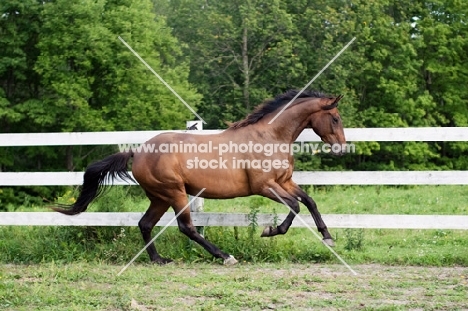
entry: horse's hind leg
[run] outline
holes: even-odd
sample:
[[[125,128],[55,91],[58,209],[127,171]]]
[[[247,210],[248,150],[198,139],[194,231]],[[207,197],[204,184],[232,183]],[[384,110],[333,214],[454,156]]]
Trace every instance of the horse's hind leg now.
[[[138,224],[144,241],[146,245],[151,242],[151,234],[152,230],[156,224],[168,209],[170,204],[155,198],[150,198],[151,203],[148,209],[144,215],[141,219]],[[165,264],[171,262],[172,260],[161,257],[158,253],[153,242],[147,248],[148,253],[151,261],[160,264]]]
[[[190,210],[188,207],[188,202],[187,197],[185,193],[179,195],[179,198],[174,202],[173,207],[176,215],[179,215],[177,219],[178,223],[179,230],[191,239],[199,244],[206,250],[215,257],[224,259],[224,265],[232,265],[237,263],[237,260],[233,256],[223,252],[216,246],[208,241],[201,235],[197,231],[195,226],[193,225],[190,214]]]

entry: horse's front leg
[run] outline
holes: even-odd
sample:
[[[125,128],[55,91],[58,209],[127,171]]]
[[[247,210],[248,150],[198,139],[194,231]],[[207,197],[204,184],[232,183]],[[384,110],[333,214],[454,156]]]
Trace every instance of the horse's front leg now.
[[[323,235],[323,242],[330,246],[334,247],[334,242],[319,212],[316,204],[314,200],[305,193],[300,187],[296,185],[295,194],[300,200],[308,209],[312,216],[319,232]]]

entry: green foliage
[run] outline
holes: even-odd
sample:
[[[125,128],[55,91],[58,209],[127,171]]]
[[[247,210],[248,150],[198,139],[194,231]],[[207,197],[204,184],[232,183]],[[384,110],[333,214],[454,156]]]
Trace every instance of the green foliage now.
[[[81,227],[67,227],[59,229],[50,227],[50,235],[60,235],[60,239],[72,245],[81,245],[88,249],[99,248],[100,243],[103,247],[99,250],[104,255],[115,260],[118,258],[122,259],[122,252],[125,245],[119,242],[126,236],[126,228],[120,227],[92,227],[85,226]],[[128,212],[134,210],[133,203],[136,200],[141,200],[141,195],[131,195],[133,186],[111,187],[91,205],[88,210],[92,212]],[[76,200],[78,193],[77,189],[72,190],[68,189],[63,195],[57,198],[57,203],[72,205]]]
[[[265,198],[260,196],[254,196],[249,199],[249,202],[250,210],[247,216],[247,220],[248,219],[250,223],[248,227],[249,237],[249,238],[252,243],[254,242],[254,238],[257,233],[258,223],[258,215],[261,207],[268,204],[268,199]]]
[[[118,35],[125,39],[146,61],[161,76],[191,105],[196,105],[201,98],[188,82],[189,66],[177,40],[172,35],[163,18],[154,16],[151,1],[63,1],[5,0],[0,5],[0,117],[0,132],[42,132],[183,129],[186,121],[193,117],[190,112],[120,41]],[[115,151],[115,147],[73,146],[57,147],[38,147],[0,148],[0,171],[64,171],[83,170],[91,162]],[[40,200],[44,197],[50,198],[61,189],[55,189],[46,196],[47,190],[36,191],[25,189],[18,190],[16,198],[5,195],[11,191],[6,190],[0,197],[2,210],[6,204],[21,204],[23,190],[27,197],[35,196]]]
[[[111,264],[126,265],[144,246],[138,227],[89,228],[43,227],[11,227],[0,227],[0,262],[4,263],[29,264],[45,262],[53,262],[72,263],[77,261],[88,262],[103,262]],[[378,229],[366,230],[360,239],[358,231],[353,232],[349,240],[345,238],[347,234],[344,230],[334,229],[332,234],[337,236],[335,251],[350,264],[365,263],[376,263],[398,265],[444,266],[467,266],[466,249],[467,245],[466,232],[446,230],[386,230]],[[207,227],[204,232],[207,239],[242,262],[265,262],[276,263],[285,262],[308,263],[339,263],[333,255],[306,229],[290,229],[286,235],[270,238],[260,238],[257,234],[252,243],[248,228],[238,228],[238,238],[235,238],[232,228],[224,227]],[[187,248],[187,239],[175,228],[168,228],[157,240],[157,247],[162,256],[168,257],[180,262],[220,262],[194,242],[191,248]],[[149,263],[148,255],[144,252],[136,261],[140,263]],[[158,228],[154,230],[155,234],[162,228]]]
[[[316,79],[311,88],[335,94],[345,94],[340,110],[346,127],[429,127],[468,126],[468,82],[468,43],[467,4],[463,1],[422,1],[404,2],[392,0],[342,2],[337,0],[327,1],[256,0],[226,1],[185,0],[67,1],[4,0],[0,5],[0,106],[0,132],[39,132],[182,129],[186,120],[193,117],[183,104],[117,39],[120,35],[208,122],[207,128],[219,128],[242,118],[264,100],[292,88],[300,89],[318,73],[340,49],[355,36],[355,42]],[[296,169],[301,170],[399,170],[468,169],[468,142],[357,142],[356,153],[338,158],[327,155],[296,155]],[[0,148],[0,171],[44,171],[82,170],[92,161],[116,151],[111,147],[65,146],[53,147]],[[2,203],[6,204],[15,202],[5,196]]]
[[[79,261],[102,262],[123,265],[132,259],[144,245],[139,229],[134,227],[52,227],[2,226],[0,230],[0,262],[9,263],[69,262]],[[341,229],[331,228],[330,232],[335,239],[337,253],[350,263],[376,263],[433,266],[468,265],[466,251],[468,246],[467,232],[462,230],[423,230]],[[466,204],[466,187],[458,186],[393,187],[380,186],[357,187],[314,187],[311,193],[322,214],[415,214],[466,215],[468,211]],[[210,241],[242,262],[298,262],[305,263],[316,262],[339,263],[336,259],[307,228],[291,228],[286,234],[268,238],[261,238],[259,230],[252,234],[252,227],[205,227],[205,237]],[[155,242],[162,256],[185,262],[219,262],[196,243],[188,244],[187,237],[174,227],[169,227]],[[99,211],[145,211],[149,201],[134,191],[134,187],[114,187],[104,196],[89,207],[88,213]],[[288,214],[288,209],[282,205],[260,197],[231,200],[206,200],[205,208],[206,212],[227,212],[236,208],[235,212],[249,213],[254,209],[257,216],[263,213],[273,213],[273,223],[277,211],[281,214]],[[58,201],[67,204],[73,203],[77,194],[70,190],[63,192]],[[141,263],[148,263],[148,258],[145,252],[137,260]],[[161,231],[161,226],[153,229],[153,235]],[[302,208],[301,215],[306,214],[306,209]]]
[[[357,251],[362,250],[362,249],[364,245],[364,229],[352,229],[348,228],[344,230],[345,236],[345,242],[344,249],[348,251],[356,250]]]
[[[205,6],[205,1],[196,0],[164,1],[154,0],[159,14],[166,16],[178,39],[187,44],[185,52],[191,59],[191,80],[205,97],[200,109],[212,127],[224,126],[224,121],[233,121],[243,118],[252,106],[289,88],[301,88],[355,35],[357,40],[314,82],[312,88],[346,95],[340,108],[346,127],[466,126],[468,118],[467,90],[458,86],[467,84],[466,68],[468,41],[465,35],[468,30],[464,19],[468,13],[468,5],[459,1],[441,2],[418,1],[409,3],[388,0],[347,2],[339,1],[241,1],[236,3],[220,1]],[[295,164],[302,170],[309,165],[317,169],[385,170],[450,168],[467,169],[466,162],[459,152],[459,148],[466,150],[468,143],[457,143],[460,147],[452,149],[452,143],[392,143],[367,142],[358,144],[357,154],[339,159],[329,157],[306,159],[301,154]],[[244,66],[243,60],[248,60],[249,67]],[[192,27],[185,27],[188,22]]]
[[[249,222],[250,222],[248,227],[249,237],[250,241],[253,242],[254,238],[254,236],[256,233],[258,225],[258,214],[259,208],[260,207],[252,205],[251,210],[247,217],[248,217]]]
[[[32,187],[4,187],[0,188],[0,211],[14,211],[20,206],[27,207],[29,208],[35,206],[41,205],[49,198],[55,197],[63,191],[64,187],[48,187],[34,186]]]
[[[211,128],[225,127],[224,121],[233,122],[245,116],[253,107],[269,97],[273,96],[295,84],[294,80],[301,69],[296,62],[297,56],[294,52],[294,41],[292,36],[295,26],[292,21],[292,16],[288,13],[284,2],[263,0],[234,2],[226,1],[217,1],[204,6],[205,1],[170,1],[161,14],[167,14],[168,24],[172,27],[177,38],[186,44],[184,51],[190,58],[190,81],[196,81],[196,87],[204,97],[203,104],[198,107]],[[165,1],[154,1],[157,7],[164,6]],[[187,27],[188,23],[193,27]]]
[[[186,81],[188,75],[186,63],[174,60],[181,53],[178,43],[167,30],[164,19],[155,19],[150,1],[128,1],[124,3],[101,1],[82,1],[78,3],[65,1],[44,2],[40,14],[40,30],[36,46],[41,53],[32,68],[40,77],[41,97],[36,99],[24,101],[15,106],[16,110],[23,114],[32,126],[43,131],[83,131],[180,128],[190,114],[180,101],[172,95],[130,51],[117,39],[121,35],[148,63],[157,72],[172,84],[187,101],[197,102],[198,98]]]

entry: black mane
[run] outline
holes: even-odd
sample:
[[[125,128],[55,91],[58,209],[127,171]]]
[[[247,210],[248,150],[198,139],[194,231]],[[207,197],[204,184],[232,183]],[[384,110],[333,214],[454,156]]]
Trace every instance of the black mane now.
[[[251,113],[244,119],[231,124],[229,128],[240,128],[257,122],[266,115],[276,110],[280,107],[287,104],[291,100],[301,91],[297,90],[289,90],[282,94],[278,95],[273,99],[265,101],[264,103],[256,107],[254,111]],[[316,91],[304,91],[296,98],[333,98],[332,96]]]

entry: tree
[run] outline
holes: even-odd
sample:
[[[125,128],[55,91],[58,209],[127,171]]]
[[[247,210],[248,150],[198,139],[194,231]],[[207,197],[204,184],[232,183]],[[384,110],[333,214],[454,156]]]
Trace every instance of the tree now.
[[[119,41],[118,36],[123,38],[189,103],[196,105],[201,98],[188,82],[189,68],[176,39],[171,35],[164,18],[155,16],[151,1],[86,0],[77,2],[61,0],[49,1],[25,1],[7,0],[0,3],[0,43],[7,48],[0,50],[0,124],[2,132],[38,132],[181,129],[193,114]],[[81,170],[96,158],[115,151],[115,147],[70,147],[3,148],[0,165],[3,170]]]
[[[0,50],[0,131],[5,132],[15,132],[20,130],[22,126],[18,126],[24,118],[24,115],[16,109],[17,105],[26,101],[37,100],[39,97],[39,86],[40,80],[38,75],[33,69],[33,64],[36,62],[39,52],[35,46],[36,45],[40,24],[39,19],[41,7],[37,1],[31,0],[24,1],[18,0],[5,0],[0,3],[0,44],[2,47]],[[4,148],[0,148],[0,172],[7,166],[13,165],[13,156],[10,150]]]
[[[235,121],[243,117],[262,101],[283,91],[297,75],[294,59],[293,44],[290,37],[294,30],[290,14],[286,12],[284,3],[280,1],[251,0],[229,1],[220,1],[182,0],[166,2],[162,1],[154,1],[159,4],[161,2],[169,6],[160,5],[168,16],[168,22],[177,38],[186,44],[184,50],[191,59],[190,81],[197,84],[197,88],[204,95],[204,102],[200,107],[200,111],[211,127],[218,128],[225,125],[223,121]]]
[[[175,63],[173,55],[181,54],[176,41],[170,34],[163,19],[156,19],[151,12],[151,3],[147,1],[83,1],[76,3],[60,0],[45,4],[43,16],[44,21],[38,46],[42,52],[35,69],[42,75],[45,97],[49,113],[49,123],[52,127],[59,125],[60,130],[71,131],[142,129],[162,129],[179,128],[190,115],[190,111],[161,84],[117,38],[121,36],[158,72],[188,101],[197,101],[198,97],[187,82],[187,65]],[[42,105],[23,107],[28,111],[38,111]],[[69,23],[73,23],[74,27],[70,30]],[[38,119],[31,114],[33,121]]]
[[[468,36],[468,26],[467,22],[468,14],[468,3],[461,1],[420,1],[415,20],[415,35],[421,43],[418,53],[423,62],[420,74],[422,87],[431,99],[435,108],[434,117],[440,126],[468,126],[468,89],[462,86],[468,85]],[[437,150],[442,156],[437,165],[447,167],[451,169],[468,169],[468,161],[465,155],[468,150],[468,142],[444,142],[436,144]]]
[[[252,105],[290,88],[302,88],[355,35],[357,40],[313,83],[312,88],[336,94],[347,94],[340,108],[346,127],[446,126],[452,124],[463,124],[466,120],[466,94],[455,90],[456,86],[466,84],[466,52],[466,4],[456,1],[425,1],[406,3],[392,0],[344,2],[340,0],[332,1],[274,1],[266,3],[259,1],[215,1],[187,0],[171,1],[155,0],[160,14],[166,14],[175,35],[186,44],[184,50],[191,59],[191,80],[205,97],[200,109],[212,127],[221,127],[224,120],[232,121],[243,117]],[[323,158],[319,165],[323,168],[336,167],[358,169],[413,169],[434,168],[438,166],[453,167],[454,159],[442,159],[442,153],[458,155],[465,150],[462,144],[442,144],[409,142],[399,143],[366,142],[358,144],[358,154],[340,159]],[[422,28],[432,22],[434,27]],[[442,97],[445,108],[441,108]]]
[[[177,41],[166,27],[165,20],[154,15],[150,1],[89,1],[72,2],[60,0],[45,2],[24,2],[11,0],[4,5],[2,12],[2,39],[7,47],[0,63],[0,72],[3,85],[0,95],[2,130],[8,132],[41,132],[170,129],[181,129],[187,119],[192,117],[190,111],[145,67],[118,39],[119,35],[126,39],[147,61],[159,73],[189,102],[195,105],[200,98],[188,82],[188,63],[179,61],[183,58]],[[67,168],[71,169],[77,165],[68,161]],[[70,147],[67,152],[70,157]]]

